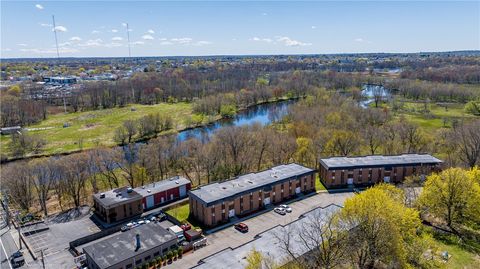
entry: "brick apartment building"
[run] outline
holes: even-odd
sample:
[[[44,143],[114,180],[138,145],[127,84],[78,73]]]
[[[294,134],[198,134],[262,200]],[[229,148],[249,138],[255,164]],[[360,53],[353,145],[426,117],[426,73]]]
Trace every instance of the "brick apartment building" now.
[[[381,182],[385,182],[398,183],[403,181],[407,176],[416,175],[424,176],[441,169],[442,161],[430,155],[424,154],[405,154],[394,156],[387,156],[377,155],[357,157],[334,157],[319,160],[321,165],[319,172],[321,181],[325,187],[330,188],[354,186],[366,186]]]
[[[191,186],[191,182],[185,178],[176,176],[171,178],[149,184],[132,189],[133,188],[124,187],[93,195],[95,212],[100,219],[107,223],[112,223],[136,216],[142,214],[144,210],[151,209],[164,204],[183,198],[187,197],[187,193]]]
[[[190,212],[198,221],[209,227],[222,223],[228,222],[230,218],[246,215],[259,210],[271,204],[279,203],[294,197],[299,194],[311,192],[315,190],[315,170],[293,163],[292,164],[282,165],[260,172],[247,174],[233,179],[204,186],[189,192]]]

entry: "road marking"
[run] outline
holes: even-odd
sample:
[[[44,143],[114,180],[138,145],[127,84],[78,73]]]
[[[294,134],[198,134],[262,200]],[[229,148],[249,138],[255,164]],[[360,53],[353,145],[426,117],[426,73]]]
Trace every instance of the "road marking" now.
[[[0,237],[0,243],[2,248],[7,260],[8,266],[9,264],[10,269],[13,269],[10,263],[10,260],[8,254],[7,255],[6,250]]]

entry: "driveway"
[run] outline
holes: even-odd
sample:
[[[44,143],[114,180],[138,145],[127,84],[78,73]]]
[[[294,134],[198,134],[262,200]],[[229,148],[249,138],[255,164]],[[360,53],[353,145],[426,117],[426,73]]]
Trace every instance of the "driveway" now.
[[[226,248],[234,248],[254,239],[254,236],[280,224],[284,225],[297,219],[302,214],[320,206],[324,207],[331,204],[343,205],[345,199],[353,195],[350,191],[345,193],[337,193],[333,194],[325,193],[320,193],[289,204],[293,212],[283,216],[276,213],[272,210],[246,220],[241,220],[249,226],[249,232],[245,234],[236,231],[233,227],[229,227],[211,234],[207,235],[207,246],[186,254],[180,259],[173,263],[175,268],[190,268],[196,265],[202,259]]]

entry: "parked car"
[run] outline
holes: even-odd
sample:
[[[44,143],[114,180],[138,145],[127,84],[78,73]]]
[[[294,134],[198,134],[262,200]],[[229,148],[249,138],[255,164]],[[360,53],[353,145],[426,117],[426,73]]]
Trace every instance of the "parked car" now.
[[[25,263],[25,259],[24,261],[23,253],[20,251],[18,251],[14,253],[10,256],[10,262],[13,268],[17,268],[23,266]]]
[[[286,209],[284,210],[288,213],[291,213],[292,212],[292,208],[290,206],[283,204],[279,206],[281,208]]]
[[[354,188],[353,191],[355,194],[360,194],[360,190],[356,188]]]
[[[144,220],[140,220],[139,222],[138,220],[138,225],[142,225],[146,223]]]
[[[275,212],[281,215],[286,215],[286,211],[285,209],[280,207],[276,207],[275,209],[274,207],[274,212]]]
[[[243,233],[244,233],[248,232],[249,228],[248,227],[245,223],[237,223],[239,224],[235,224],[234,227],[237,230]]]
[[[153,215],[150,219],[150,221],[154,222],[157,221],[157,218],[154,216]]]
[[[158,220],[159,221],[163,221],[167,219],[166,215],[162,212],[160,211],[156,216],[156,217]]]
[[[126,226],[122,226],[121,229],[122,232],[128,231],[130,228],[129,226],[125,225]]]

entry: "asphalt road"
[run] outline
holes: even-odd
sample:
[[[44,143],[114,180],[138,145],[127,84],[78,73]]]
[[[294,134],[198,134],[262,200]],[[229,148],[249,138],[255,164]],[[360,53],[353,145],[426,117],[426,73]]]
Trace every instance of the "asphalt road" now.
[[[15,252],[18,250],[13,238],[10,232],[10,228],[8,226],[7,228],[5,217],[5,212],[1,206],[0,207],[0,228],[1,226],[0,233],[0,268],[4,269],[8,268],[12,268],[12,267],[9,261],[9,257]]]

